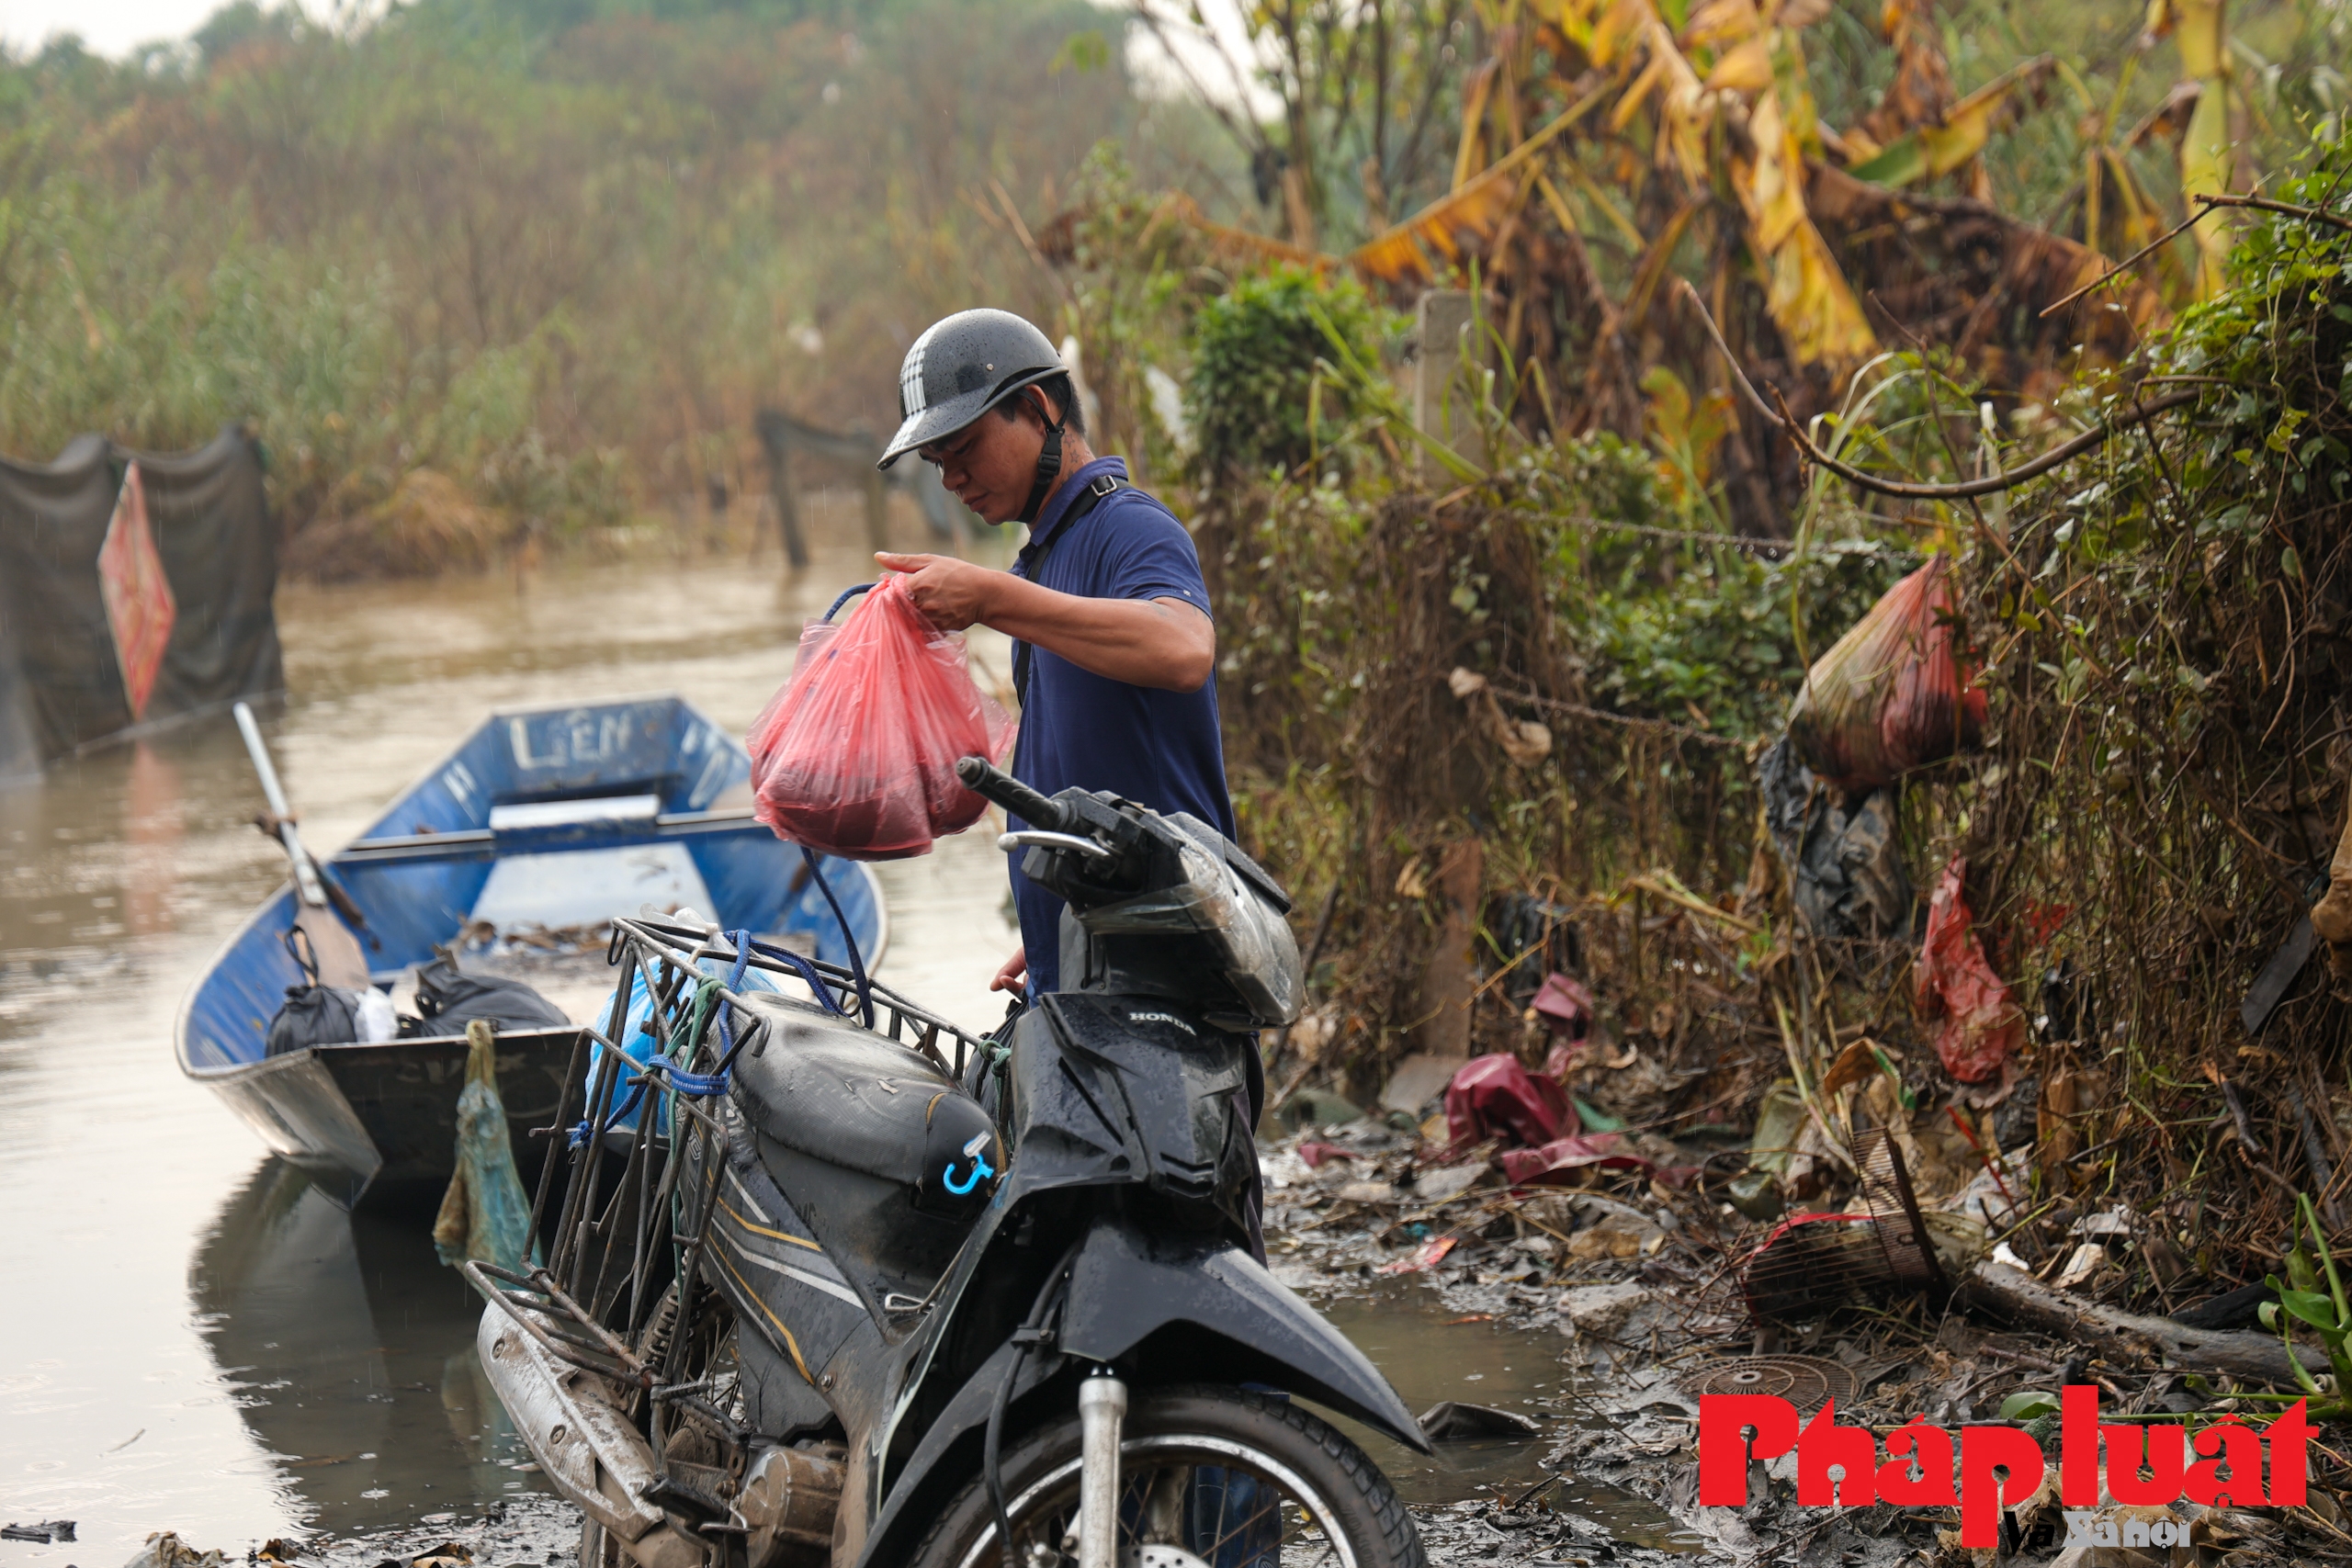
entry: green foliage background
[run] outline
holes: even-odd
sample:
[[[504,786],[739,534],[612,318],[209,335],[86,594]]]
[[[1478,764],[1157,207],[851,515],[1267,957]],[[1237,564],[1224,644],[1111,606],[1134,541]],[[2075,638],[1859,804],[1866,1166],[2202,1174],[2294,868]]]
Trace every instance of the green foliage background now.
[[[833,429],[893,423],[896,367],[907,343],[935,315],[983,300],[1054,321],[1056,287],[1016,234],[1004,210],[1053,211],[1099,140],[1129,141],[1153,180],[1193,153],[1194,111],[1136,96],[1114,48],[1117,22],[1079,0],[891,0],[880,5],[426,0],[348,35],[244,3],[220,11],[188,45],[110,63],[65,40],[0,64],[0,453],[39,462],[86,428],[156,449],[192,446],[232,419],[253,423],[272,456],[274,499],[293,528],[371,513],[420,468],[447,477],[499,527],[557,535],[623,521],[718,474],[757,484],[752,413],[772,404]]]

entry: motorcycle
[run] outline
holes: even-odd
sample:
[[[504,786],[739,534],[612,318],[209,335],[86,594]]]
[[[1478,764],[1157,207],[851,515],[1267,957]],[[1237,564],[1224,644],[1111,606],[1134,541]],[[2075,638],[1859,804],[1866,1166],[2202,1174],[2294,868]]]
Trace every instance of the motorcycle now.
[[[1416,1525],[1379,1468],[1307,1401],[1427,1453],[1421,1428],[1369,1360],[1255,1258],[1254,1031],[1295,1021],[1304,987],[1283,889],[1237,846],[1197,819],[1073,788],[1049,800],[974,757],[959,766],[964,782],[1026,824],[999,841],[1069,906],[1061,928],[1063,990],[1039,998],[986,1038],[967,1033],[864,975],[732,934],[648,919],[618,922],[610,956],[622,972],[611,1016],[572,1073],[558,1123],[577,1113],[570,1161],[548,1160],[532,1221],[553,1246],[545,1267],[466,1266],[488,1303],[477,1340],[483,1365],[548,1478],[584,1511],[582,1568],[1420,1568]]]

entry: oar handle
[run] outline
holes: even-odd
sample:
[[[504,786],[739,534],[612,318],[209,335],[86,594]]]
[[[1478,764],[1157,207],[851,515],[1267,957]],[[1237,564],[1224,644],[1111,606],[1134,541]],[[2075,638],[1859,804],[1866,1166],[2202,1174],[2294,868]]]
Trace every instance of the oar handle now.
[[[238,701],[232,709],[260,782],[280,840],[290,861],[301,902],[313,908],[325,908],[328,899],[317,871],[300,840],[292,818],[289,805],[254,715],[248,705]]]

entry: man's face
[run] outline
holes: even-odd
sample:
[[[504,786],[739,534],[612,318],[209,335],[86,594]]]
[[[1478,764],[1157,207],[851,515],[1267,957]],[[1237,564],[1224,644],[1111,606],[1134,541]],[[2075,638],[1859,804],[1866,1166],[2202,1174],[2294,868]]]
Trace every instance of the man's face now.
[[[1009,422],[993,409],[959,431],[918,449],[916,456],[939,467],[944,483],[963,503],[990,524],[1004,524],[1019,515],[1033,488],[1044,438],[1043,427],[1035,412],[1034,393],[1024,389],[1019,396],[1019,412]]]

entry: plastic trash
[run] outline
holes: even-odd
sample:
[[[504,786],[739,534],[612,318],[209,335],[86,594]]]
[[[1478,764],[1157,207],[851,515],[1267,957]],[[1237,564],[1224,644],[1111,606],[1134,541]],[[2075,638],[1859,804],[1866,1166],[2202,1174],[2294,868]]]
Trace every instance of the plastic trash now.
[[[1526,1438],[1541,1433],[1540,1422],[1516,1412],[1457,1401],[1442,1401],[1422,1413],[1418,1419],[1424,1435],[1434,1440],[1485,1438]]]
[[[1452,1145],[1461,1150],[1487,1138],[1500,1136],[1519,1145],[1537,1147],[1580,1131],[1580,1123],[1565,1090],[1553,1079],[1532,1074],[1511,1055],[1498,1053],[1471,1059],[1456,1072],[1444,1096],[1449,1136]]]
[[[1635,1169],[1677,1186],[1683,1185],[1693,1168],[1663,1168],[1632,1152],[1628,1140],[1615,1133],[1573,1134],[1533,1147],[1503,1151],[1497,1158],[1507,1181],[1514,1187],[1565,1184],[1577,1179],[1575,1173],[1591,1166]]]
[[[1792,900],[1807,929],[1816,937],[1905,940],[1911,933],[1915,895],[1894,838],[1891,793],[1876,789],[1856,798],[1841,788],[1820,788],[1786,736],[1765,752],[1758,767],[1770,834],[1791,879]]]
[[[1992,967],[1974,931],[1962,891],[1967,862],[1956,857],[1946,868],[1930,899],[1924,947],[1916,970],[1916,1007],[1922,1021],[1942,1020],[1934,1044],[1945,1070],[1959,1082],[1978,1083],[1994,1077],[2024,1044],[2026,1020],[2006,984]]]
[[[529,1208],[514,1158],[509,1125],[496,1082],[495,1030],[490,1021],[477,1019],[467,1026],[469,1047],[466,1081],[458,1100],[456,1168],[432,1231],[435,1252],[445,1266],[477,1259],[515,1272],[525,1268],[530,1251]]]
[[[1328,1089],[1305,1089],[1295,1091],[1280,1107],[1276,1119],[1286,1131],[1295,1132],[1304,1127],[1345,1125],[1363,1119],[1364,1112],[1342,1095]]]
[[[215,1549],[199,1551],[182,1541],[175,1532],[164,1531],[149,1535],[143,1547],[125,1564],[125,1568],[222,1568],[224,1558],[220,1550]]]
[[[748,738],[757,818],[781,837],[818,851],[859,859],[901,858],[928,852],[934,839],[962,830],[980,818],[988,804],[956,777],[956,761],[972,754],[1001,762],[1010,748],[1014,728],[1001,707],[975,683],[967,669],[963,637],[936,630],[906,595],[900,577],[886,576],[844,624],[813,620],[804,628],[794,674],[754,722]]]
[[[1851,791],[1871,788],[1979,743],[1986,712],[1985,697],[1957,649],[1947,558],[1937,556],[1896,584],[1812,667],[1791,713],[1787,730],[1805,762],[1823,778]]]
[[[1580,1041],[1587,1037],[1596,1010],[1590,991],[1579,982],[1556,970],[1546,976],[1529,1005],[1549,1029],[1565,1035],[1569,1041]]]

